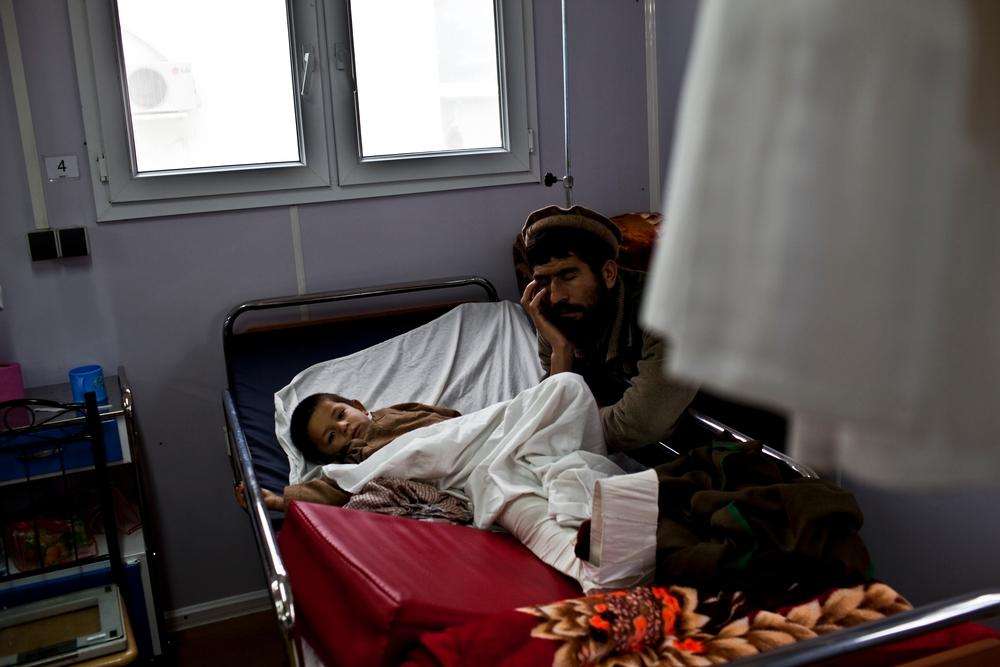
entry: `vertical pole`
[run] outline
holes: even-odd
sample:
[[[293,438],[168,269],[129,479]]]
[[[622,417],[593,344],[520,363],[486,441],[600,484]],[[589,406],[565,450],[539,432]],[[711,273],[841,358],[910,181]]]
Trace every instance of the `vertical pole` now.
[[[566,0],[561,0],[562,38],[562,55],[564,130],[564,148],[565,174],[563,181],[567,209],[572,206],[572,195],[573,179],[571,174],[569,96],[568,88],[569,84],[568,73],[568,28]]]
[[[662,212],[661,203],[662,187],[660,163],[660,144],[657,49],[656,30],[656,0],[645,0],[644,7],[646,83],[648,155],[649,191],[649,210],[653,212]]]
[[[27,86],[13,4],[13,0],[0,0],[0,21],[6,46],[11,77],[11,83],[20,134],[28,188],[36,229],[49,229],[43,185],[41,166],[37,149],[35,132],[33,125]]]

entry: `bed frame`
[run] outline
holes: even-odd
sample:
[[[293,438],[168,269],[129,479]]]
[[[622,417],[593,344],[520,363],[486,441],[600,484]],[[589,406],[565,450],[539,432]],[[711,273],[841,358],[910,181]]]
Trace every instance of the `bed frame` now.
[[[280,527],[281,516],[266,509],[262,499],[261,486],[235,395],[234,349],[237,338],[236,324],[240,317],[253,312],[287,309],[455,288],[479,287],[490,302],[499,301],[496,288],[487,280],[476,275],[394,284],[248,301],[233,308],[226,317],[223,327],[223,345],[227,374],[227,387],[222,394],[228,454],[235,484],[243,483],[246,506],[272,606],[283,638],[291,666],[298,667],[305,664],[303,643],[296,623],[296,611],[289,578],[277,546],[276,532]],[[977,592],[919,608],[878,621],[772,651],[755,658],[743,660],[738,664],[790,667],[829,659],[929,632],[961,622],[993,616],[1000,610],[1000,589]],[[703,414],[689,410],[685,419],[707,437],[748,443],[751,438]],[[787,465],[803,477],[818,477],[814,471],[773,448],[763,446],[765,454]],[[650,454],[661,462],[681,454],[668,440],[646,448],[647,461]],[[441,311],[442,304],[437,303],[426,312]],[[330,324],[329,319],[299,325]]]
[[[476,275],[451,278],[385,285],[248,301],[233,308],[226,316],[223,327],[223,345],[227,375],[227,387],[222,394],[227,440],[227,452],[232,469],[234,484],[243,483],[246,506],[265,577],[267,588],[291,664],[296,667],[304,664],[303,648],[296,626],[296,613],[288,575],[277,547],[276,533],[280,525],[281,516],[266,509],[248,441],[234,396],[236,380],[234,362],[237,320],[248,313],[313,306],[423,292],[473,287],[480,288],[489,302],[499,302],[496,288],[487,280]],[[330,320],[319,320],[319,324],[328,324]]]

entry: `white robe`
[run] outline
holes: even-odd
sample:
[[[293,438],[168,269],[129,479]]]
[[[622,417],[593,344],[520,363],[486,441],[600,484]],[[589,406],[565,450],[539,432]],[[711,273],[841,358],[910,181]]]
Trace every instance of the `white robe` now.
[[[970,88],[975,58],[972,3],[931,0],[708,0],[703,4],[684,89],[667,191],[665,225],[647,285],[642,321],[673,343],[669,372],[738,395],[796,412],[792,455],[806,463],[839,468],[854,477],[889,486],[995,484],[1000,475],[1000,276],[1000,162],[974,130],[980,109]],[[980,85],[999,85],[996,71]]]

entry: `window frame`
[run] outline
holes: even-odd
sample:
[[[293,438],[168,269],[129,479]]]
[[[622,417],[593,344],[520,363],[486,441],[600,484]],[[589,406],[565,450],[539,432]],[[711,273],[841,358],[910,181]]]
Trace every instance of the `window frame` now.
[[[137,205],[149,201],[269,192],[283,189],[324,187],[331,183],[323,106],[310,110],[309,98],[300,99],[305,163],[301,166],[256,167],[240,170],[229,169],[201,173],[162,175],[153,178],[132,173],[131,141],[127,129],[129,121],[121,63],[119,59],[117,27],[113,0],[88,0],[70,6],[87,13],[72,12],[74,47],[77,51],[78,72],[85,117],[85,126],[96,190],[100,189],[103,201],[98,200],[98,219],[102,220],[102,204],[112,211],[119,205]],[[297,24],[293,32],[299,36],[299,44],[319,43],[319,31],[300,30]],[[302,11],[308,5],[287,0],[295,9],[295,23],[308,23],[308,16]],[[81,69],[79,46],[91,52],[90,67]],[[295,68],[297,85],[302,82],[297,58]],[[86,20],[85,31],[77,23]],[[103,44],[102,48],[94,49],[93,44]],[[90,105],[85,96],[90,93]]]
[[[231,171],[244,171],[308,166],[308,157],[305,147],[305,132],[302,105],[304,79],[308,74],[308,68],[302,60],[308,47],[298,48],[299,41],[296,26],[299,18],[296,14],[294,0],[283,0],[284,10],[289,30],[288,44],[296,136],[298,160],[266,163],[223,165],[212,167],[195,167],[140,171],[136,149],[136,135],[131,103],[121,19],[120,0],[110,0],[114,23],[112,28],[115,41],[119,81],[122,88],[121,94],[132,176],[136,178],[155,178],[166,176],[221,173]],[[314,38],[313,43],[319,40]]]
[[[137,176],[133,175],[118,40],[113,0],[85,0],[70,3],[69,12],[91,177],[98,222],[331,201],[468,188],[540,182],[535,130],[538,126],[533,33],[533,0],[496,0],[503,38],[504,85],[501,93],[506,99],[509,150],[504,152],[437,156],[360,162],[353,92],[345,98],[345,86],[351,86],[346,72],[336,68],[335,47],[347,33],[346,0],[287,0],[294,22],[296,87],[301,85],[301,57],[304,50],[312,52],[307,95],[299,99],[306,165],[231,169],[202,173]]]
[[[439,157],[449,155],[457,156],[464,155],[476,155],[509,151],[510,146],[509,123],[509,114],[507,105],[506,60],[506,52],[504,40],[503,0],[491,0],[495,20],[494,31],[499,61],[496,74],[499,91],[501,146],[439,151],[431,151],[420,153],[364,156],[362,148],[363,142],[360,118],[360,99],[356,89],[353,97],[355,121],[358,135],[357,148],[358,158],[361,163],[377,162],[430,156]],[[357,78],[354,53],[354,19],[351,3],[357,0],[344,0],[347,7],[347,20],[351,77],[355,84]]]
[[[347,45],[351,62],[342,70],[333,70],[335,126],[339,185],[350,186],[422,179],[439,179],[461,177],[473,173],[481,175],[492,174],[502,179],[503,175],[531,172],[532,137],[529,128],[536,126],[528,118],[528,104],[523,87],[510,82],[526,69],[524,35],[522,31],[508,29],[508,25],[525,24],[521,2],[494,0],[499,22],[498,34],[503,37],[498,42],[503,70],[500,84],[506,118],[501,118],[507,145],[504,150],[485,150],[397,159],[365,159],[360,157],[358,120],[353,79],[350,71],[353,67],[353,49],[351,45],[348,0],[336,4],[342,11],[329,11],[327,15],[328,43]]]

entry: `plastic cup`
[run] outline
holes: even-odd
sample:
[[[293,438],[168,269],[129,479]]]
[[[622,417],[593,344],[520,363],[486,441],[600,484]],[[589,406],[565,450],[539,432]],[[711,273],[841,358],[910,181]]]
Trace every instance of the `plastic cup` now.
[[[108,395],[105,387],[103,371],[101,365],[85,365],[69,370],[69,379],[74,403],[83,403],[85,393],[93,391],[96,395],[97,403],[105,405],[108,401]]]

